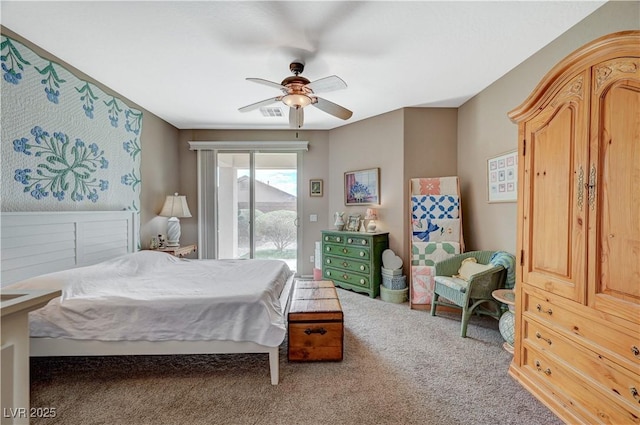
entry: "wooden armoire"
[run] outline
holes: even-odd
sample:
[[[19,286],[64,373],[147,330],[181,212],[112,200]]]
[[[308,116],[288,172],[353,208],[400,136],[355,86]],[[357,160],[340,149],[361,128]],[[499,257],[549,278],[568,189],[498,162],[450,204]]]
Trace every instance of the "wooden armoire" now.
[[[515,354],[509,373],[564,421],[571,424],[640,424],[640,31],[624,31],[599,38],[570,54],[549,72],[522,105],[508,114],[519,126],[519,164]]]

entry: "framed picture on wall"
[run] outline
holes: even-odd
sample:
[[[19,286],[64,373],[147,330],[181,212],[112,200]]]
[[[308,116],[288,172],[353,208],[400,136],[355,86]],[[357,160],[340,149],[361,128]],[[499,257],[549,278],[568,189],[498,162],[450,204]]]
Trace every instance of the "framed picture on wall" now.
[[[487,176],[488,198],[488,203],[509,202],[517,202],[518,151],[516,150],[487,159]]]
[[[380,203],[380,191],[379,168],[373,168],[364,170],[344,172],[344,185],[345,205],[367,205]]]
[[[310,196],[315,197],[322,197],[323,195],[323,180],[321,179],[310,179],[309,188],[309,190]]]

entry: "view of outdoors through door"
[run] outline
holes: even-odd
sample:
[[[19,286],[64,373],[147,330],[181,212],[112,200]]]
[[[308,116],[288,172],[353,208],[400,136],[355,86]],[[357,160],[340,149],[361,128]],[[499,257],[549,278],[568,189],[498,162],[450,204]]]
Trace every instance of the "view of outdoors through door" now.
[[[240,258],[279,259],[285,261],[294,272],[297,266],[297,153],[273,153],[233,152],[217,154],[217,258]]]

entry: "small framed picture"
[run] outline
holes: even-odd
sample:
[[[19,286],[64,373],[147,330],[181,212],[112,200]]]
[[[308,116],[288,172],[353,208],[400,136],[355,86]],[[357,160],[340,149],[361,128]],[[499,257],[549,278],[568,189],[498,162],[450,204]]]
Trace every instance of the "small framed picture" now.
[[[487,159],[487,171],[488,203],[505,202],[517,202],[517,182],[518,152],[516,150]]]
[[[344,173],[344,189],[345,205],[365,205],[380,204],[380,184],[379,180],[380,172],[380,168],[373,168],[371,169],[347,172]]]
[[[309,188],[309,190],[310,196],[315,197],[322,197],[323,195],[323,180],[321,179],[310,179]]]
[[[347,223],[345,229],[347,231],[358,231],[359,226],[360,222],[360,214],[355,214],[357,215],[349,215]]]

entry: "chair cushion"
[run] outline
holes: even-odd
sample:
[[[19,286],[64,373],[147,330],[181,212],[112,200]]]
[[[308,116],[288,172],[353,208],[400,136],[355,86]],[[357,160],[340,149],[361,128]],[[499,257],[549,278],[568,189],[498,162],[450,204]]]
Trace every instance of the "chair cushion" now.
[[[468,282],[462,279],[454,277],[442,276],[437,276],[433,279],[438,283],[463,293],[467,291],[469,284]]]
[[[477,260],[473,257],[469,257],[462,261],[461,265],[458,271],[458,274],[454,276],[469,282],[474,275],[485,271],[494,267],[491,263],[486,265],[477,263]]]

